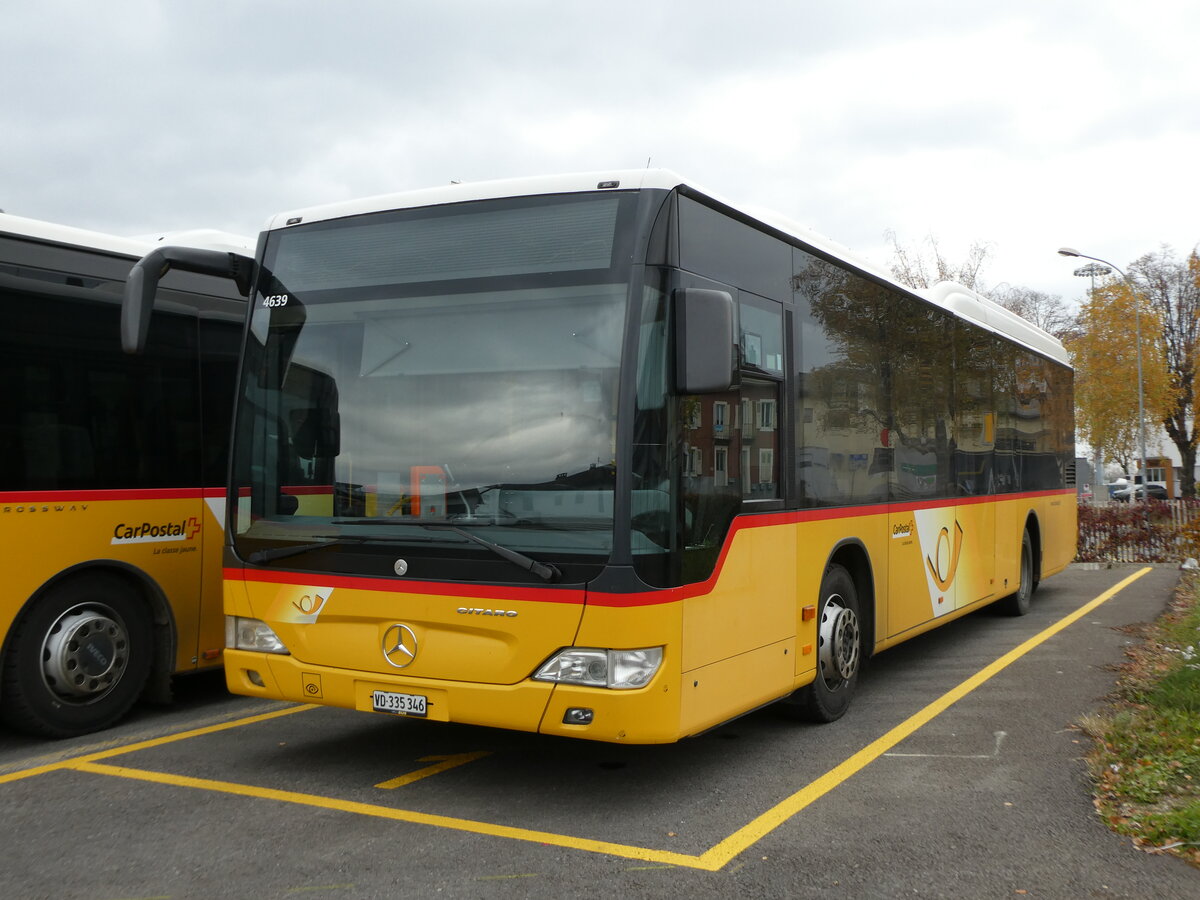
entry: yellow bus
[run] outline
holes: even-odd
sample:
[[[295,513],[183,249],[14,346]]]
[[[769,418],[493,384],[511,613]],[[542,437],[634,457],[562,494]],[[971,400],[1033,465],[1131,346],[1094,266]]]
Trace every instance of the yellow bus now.
[[[221,601],[221,558],[227,451],[240,333],[246,305],[227,280],[176,272],[164,281],[143,357],[123,355],[118,336],[123,285],[132,265],[155,248],[154,239],[131,240],[0,214],[0,491],[0,543],[3,547],[5,590],[0,600],[0,713],[9,725],[36,734],[61,737],[102,729],[122,717],[139,697],[166,698],[172,674],[220,665],[224,635]],[[160,240],[249,252],[242,238],[191,231]]]
[[[234,693],[404,716],[617,742],[674,742],[776,700],[802,717],[831,722],[847,710],[865,658],[995,601],[1022,615],[1039,580],[1068,566],[1075,544],[1072,374],[1060,342],[965,288],[950,284],[915,293],[828,241],[786,221],[741,210],[667,171],[644,170],[456,185],[286,213],[271,219],[259,242],[236,414],[225,565],[226,679]],[[210,272],[245,271],[251,261],[213,256]],[[137,331],[137,291],[129,291],[130,342]],[[158,264],[146,266],[139,290],[151,290]]]

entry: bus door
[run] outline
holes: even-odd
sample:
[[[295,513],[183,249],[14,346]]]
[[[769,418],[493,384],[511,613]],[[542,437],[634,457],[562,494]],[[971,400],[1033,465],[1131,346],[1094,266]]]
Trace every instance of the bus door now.
[[[199,320],[201,409],[199,433],[203,503],[198,511],[202,517],[202,558],[195,652],[200,666],[218,663],[224,640],[222,559],[224,545],[229,429],[232,413],[243,309],[240,304],[231,304],[232,308],[219,315],[210,311],[212,318]]]
[[[990,502],[968,502],[956,506],[956,536],[953,550],[957,588],[956,607],[961,608],[995,595],[995,505]]]
[[[956,500],[956,533],[961,532],[961,543],[956,537],[955,564],[957,587],[957,605],[961,608],[995,596],[996,532],[996,507],[994,501],[996,424],[994,379],[992,374],[996,361],[988,346],[978,344],[959,323],[954,328],[954,350],[956,373],[953,390],[953,451],[951,459]]]

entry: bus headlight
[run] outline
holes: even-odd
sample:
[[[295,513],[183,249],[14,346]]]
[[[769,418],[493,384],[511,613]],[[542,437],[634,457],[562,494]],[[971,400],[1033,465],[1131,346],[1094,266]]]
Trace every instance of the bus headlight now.
[[[234,616],[226,616],[226,648],[288,655],[290,652],[271,628],[264,622],[257,619]]]
[[[614,689],[634,689],[644,687],[654,676],[662,662],[662,647],[627,650],[612,650],[585,648],[568,648],[561,650],[540,666],[532,678],[536,680]]]

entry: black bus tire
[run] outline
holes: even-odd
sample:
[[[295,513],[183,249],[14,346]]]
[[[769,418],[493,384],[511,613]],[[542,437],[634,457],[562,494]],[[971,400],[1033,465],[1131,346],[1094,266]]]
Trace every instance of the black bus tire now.
[[[24,732],[51,737],[70,737],[107,728],[126,714],[141,694],[151,670],[153,627],[146,607],[123,579],[104,572],[72,578],[48,589],[21,618],[11,632],[3,666],[0,710],[6,723]]]
[[[1003,613],[1013,616],[1024,616],[1030,611],[1032,596],[1036,583],[1034,572],[1032,542],[1028,529],[1023,534],[1020,560],[1019,583],[1016,591],[1012,594],[1000,601],[1000,608]]]
[[[785,701],[785,707],[797,717],[826,724],[841,718],[849,707],[855,690],[863,658],[863,642],[860,610],[856,587],[848,571],[841,565],[833,564],[828,567],[821,582],[817,620],[817,675],[812,683],[799,690]]]

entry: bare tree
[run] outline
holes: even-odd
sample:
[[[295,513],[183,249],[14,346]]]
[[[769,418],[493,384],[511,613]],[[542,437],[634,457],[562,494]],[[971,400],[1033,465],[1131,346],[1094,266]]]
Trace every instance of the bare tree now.
[[[990,291],[989,298],[1047,332],[1061,339],[1071,332],[1075,325],[1075,319],[1059,295],[1052,295],[1026,287],[1009,285],[1000,285]]]
[[[892,245],[893,259],[890,268],[893,275],[900,283],[911,288],[928,288],[941,281],[954,281],[982,293],[980,275],[992,252],[991,244],[976,242],[971,244],[962,263],[955,264],[944,256],[936,238],[931,233],[915,248],[901,246],[894,231],[888,230],[884,236]]]
[[[1129,265],[1129,275],[1137,290],[1157,315],[1159,328],[1155,336],[1165,361],[1170,383],[1169,398],[1159,409],[1162,425],[1180,453],[1182,473],[1182,492],[1185,497],[1195,497],[1194,476],[1200,430],[1195,416],[1197,353],[1200,342],[1200,256],[1194,248],[1187,260],[1181,263],[1170,247],[1163,245],[1157,253],[1146,254]]]
[[[1051,295],[1025,287],[1003,284],[991,290],[987,290],[980,276],[992,255],[992,245],[976,241],[968,247],[966,258],[956,264],[944,255],[936,237],[930,234],[916,247],[901,246],[894,231],[884,233],[892,248],[891,272],[900,283],[915,289],[928,288],[941,281],[954,281],[982,294],[1046,331],[1062,339],[1074,325],[1074,319],[1059,295]]]

